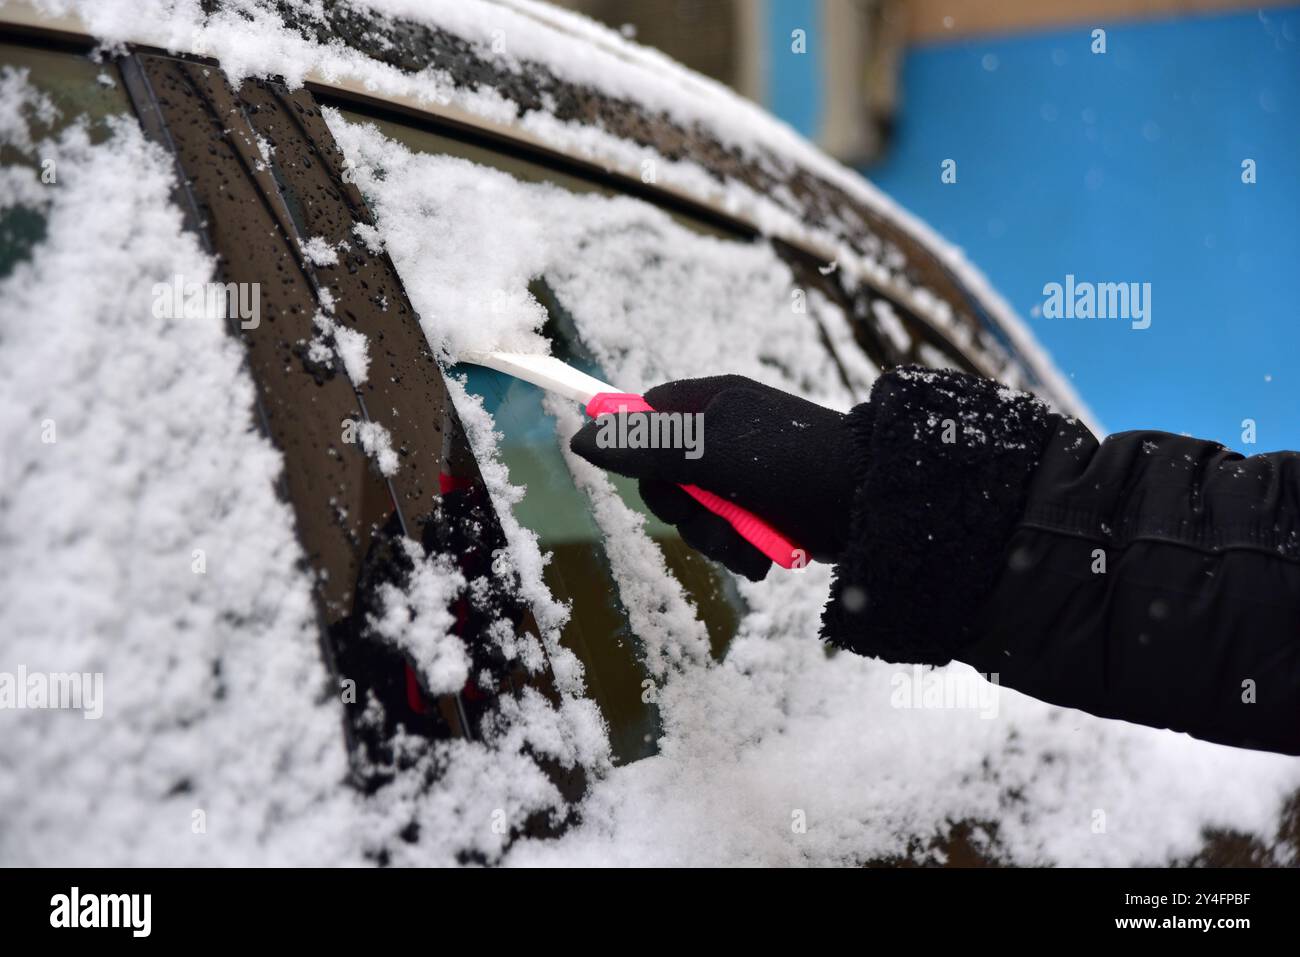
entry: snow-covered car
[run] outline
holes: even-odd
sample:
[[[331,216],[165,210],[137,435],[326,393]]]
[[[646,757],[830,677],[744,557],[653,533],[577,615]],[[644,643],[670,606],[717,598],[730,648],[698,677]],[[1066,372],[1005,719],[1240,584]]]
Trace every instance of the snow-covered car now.
[[[487,348],[554,354],[631,392],[674,378],[734,371],[840,409],[864,400],[879,370],[908,361],[990,375],[1088,421],[1090,414],[1023,325],[954,248],[751,103],[590,21],[528,0],[262,2],[258,0],[5,0],[0,10],[0,420],[5,451],[0,506],[0,667],[17,693],[0,714],[0,864],[453,863],[1287,862],[1295,857],[1298,769],[1280,755],[1241,752],[1040,704],[954,666],[926,672],[829,652],[815,639],[830,572],[821,565],[745,583],[690,550],[640,503],[634,485],[595,470],[567,450],[581,409],[458,357]]]

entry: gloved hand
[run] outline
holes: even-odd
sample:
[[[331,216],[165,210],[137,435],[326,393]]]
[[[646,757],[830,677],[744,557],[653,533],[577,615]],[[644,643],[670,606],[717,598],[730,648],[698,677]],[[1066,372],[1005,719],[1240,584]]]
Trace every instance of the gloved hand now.
[[[644,398],[656,412],[702,413],[702,456],[689,458],[684,448],[601,447],[602,418],[587,423],[571,438],[571,450],[595,465],[639,480],[640,495],[653,513],[676,528],[688,545],[753,581],[765,577],[772,561],[741,537],[724,519],[712,514],[677,486],[691,483],[734,502],[759,516],[818,561],[834,561],[846,545],[854,487],[853,446],[845,415],[738,375],[673,381],[650,389]]]

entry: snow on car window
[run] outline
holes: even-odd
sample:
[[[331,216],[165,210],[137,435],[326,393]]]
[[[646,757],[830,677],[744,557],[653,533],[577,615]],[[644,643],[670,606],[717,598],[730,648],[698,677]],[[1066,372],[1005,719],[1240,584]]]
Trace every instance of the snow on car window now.
[[[23,242],[0,247],[0,605],[0,862],[11,865],[441,863],[494,859],[528,819],[566,813],[560,791],[537,760],[600,770],[609,749],[600,716],[582,694],[581,668],[551,647],[557,704],[531,689],[509,699],[477,739],[434,742],[404,732],[392,743],[403,764],[371,795],[352,788],[340,687],[322,658],[320,625],[291,507],[277,493],[282,458],[258,430],[244,349],[215,311],[170,318],[156,287],[213,281],[215,265],[172,202],[173,163],[126,115],[92,123],[63,84],[95,83],[103,68],[67,55],[33,65],[27,52],[0,46],[0,178],[19,185],[0,212],[0,234],[20,212]],[[410,651],[431,690],[459,687],[466,675],[463,648],[447,631],[447,596],[466,586],[451,565],[435,556],[417,560],[405,586],[382,589],[372,624],[379,639]],[[13,682],[70,680],[88,678],[81,713],[12,707]]]
[[[296,861],[346,854],[357,842],[346,839],[352,797],[337,786],[347,773],[340,704],[329,692],[311,593],[289,509],[274,491],[281,459],[253,427],[253,385],[241,367],[242,350],[218,317],[158,319],[153,286],[179,276],[196,283],[210,280],[214,266],[171,203],[171,161],[126,118],[113,120],[97,144],[83,118],[67,113],[57,137],[37,130],[47,92],[10,68],[0,74],[0,127],[19,160],[4,167],[6,180],[30,174],[21,199],[41,226],[0,286],[0,609],[0,667],[10,673],[95,675],[83,714],[24,709],[0,711],[0,860],[9,865],[205,864]],[[39,179],[44,161],[53,162],[54,180]]]
[[[963,664],[925,670],[826,651],[816,638],[830,570],[816,565],[796,575],[775,570],[762,584],[738,583],[749,609],[722,663],[687,653],[690,642],[678,636],[645,645],[682,651],[656,684],[662,731],[660,754],[599,777],[581,807],[581,822],[559,840],[517,842],[506,860],[519,863],[761,864],[850,863],[897,858],[944,859],[944,835],[963,822],[973,847],[1023,863],[1147,864],[1197,852],[1206,828],[1231,828],[1272,841],[1278,810],[1300,780],[1293,761],[1279,755],[1240,751],[1053,707],[983,681]],[[414,153],[376,130],[331,112],[329,122],[378,218],[377,234],[393,257],[433,347],[449,359],[468,349],[501,348],[546,353],[546,311],[528,289],[535,277],[545,277],[610,380],[630,392],[676,377],[735,371],[842,409],[852,401],[808,316],[791,309],[791,274],[768,245],[701,236],[645,202],[532,184],[455,157]],[[608,547],[630,553],[618,573],[620,599],[653,614],[652,597],[630,586],[671,581],[650,560],[648,535],[618,511],[613,493],[579,468],[574,475],[590,491]],[[576,407],[548,399],[563,433],[577,426]],[[459,400],[480,417],[489,413],[462,390]],[[966,700],[964,707],[929,707],[933,700]],[[535,538],[525,563],[539,562]]]
[[[410,288],[433,344],[451,354],[503,344],[525,349],[559,345],[541,336],[543,325],[561,317],[588,354],[589,371],[639,388],[667,377],[692,374],[726,359],[727,337],[762,336],[765,341],[737,371],[807,392],[846,408],[851,398],[834,383],[837,372],[788,270],[767,245],[718,238],[641,202],[572,193],[544,184],[511,243],[471,252],[458,232],[411,223],[423,247],[414,257],[438,265],[432,272],[456,276],[461,285],[452,287],[421,267],[413,272],[427,277],[424,300]],[[516,484],[525,487],[509,503],[551,556],[542,575],[551,589],[572,608],[564,633],[586,663],[589,689],[610,719],[616,755],[626,760],[655,750],[645,706],[655,690],[641,686],[647,675],[656,680],[684,661],[701,661],[731,640],[740,601],[730,578],[689,551],[672,528],[651,520],[632,483],[615,483],[564,453],[554,428],[568,436],[572,409],[546,404],[531,386],[498,382],[500,376],[470,369],[471,391],[483,396],[505,438],[499,448]],[[437,215],[471,220],[474,205],[529,201],[509,175],[484,184],[476,166],[457,160],[456,175],[420,167],[414,178],[432,176],[441,183],[437,194],[405,197],[430,209],[458,197],[466,205]],[[350,155],[358,183],[398,184],[397,169]],[[678,321],[682,347],[675,354],[642,348],[637,341],[655,338]],[[403,152],[384,162],[447,163],[449,158]],[[621,631],[626,621],[645,659],[638,663]],[[390,142],[371,128],[357,129],[378,150]],[[389,239],[389,249],[398,262],[415,262]],[[824,312],[837,308],[819,296],[814,307]],[[602,302],[597,290],[606,289],[621,301]],[[638,359],[656,360],[660,367],[636,368]],[[533,276],[545,276],[544,289],[533,290]],[[475,256],[496,257],[479,270]],[[612,202],[620,210],[612,219],[604,212]],[[599,531],[585,516],[592,509]]]
[[[527,288],[535,276],[544,276],[573,317],[583,341],[618,387],[638,391],[666,378],[699,375],[725,368],[842,408],[850,404],[816,326],[802,315],[806,301],[787,268],[769,244],[723,239],[686,228],[667,213],[638,199],[571,192],[548,184],[523,184],[509,175],[453,157],[412,152],[365,124],[352,123],[328,109],[331,128],[354,167],[355,181],[373,200],[387,247],[422,318],[431,345],[453,360],[465,352],[488,349],[547,352],[550,348],[541,334],[548,313]],[[818,308],[836,308],[821,298]]]

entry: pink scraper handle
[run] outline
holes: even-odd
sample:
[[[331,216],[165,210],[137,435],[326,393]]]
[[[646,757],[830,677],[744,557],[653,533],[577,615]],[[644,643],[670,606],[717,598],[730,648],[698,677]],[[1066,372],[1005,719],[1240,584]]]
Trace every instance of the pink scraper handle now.
[[[753,513],[713,493],[691,484],[680,484],[681,488],[708,510],[724,519],[747,541],[778,565],[787,569],[806,563],[805,552]],[[620,393],[603,392],[591,397],[586,406],[586,413],[594,418],[600,415],[622,412],[651,412],[655,410],[640,395]]]

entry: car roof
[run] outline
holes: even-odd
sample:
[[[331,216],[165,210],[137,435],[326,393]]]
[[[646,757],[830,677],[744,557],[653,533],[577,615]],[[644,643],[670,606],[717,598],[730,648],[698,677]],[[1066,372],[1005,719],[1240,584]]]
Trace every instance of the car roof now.
[[[215,59],[234,81],[247,76],[281,75],[291,88],[305,84],[326,101],[332,95],[446,123],[618,182],[636,191],[784,242],[837,268],[844,282],[869,284],[945,337],[978,340],[977,371],[1035,391],[1061,410],[1098,427],[1088,409],[1012,309],[956,249],[853,171],[831,159],[785,124],[722,85],[579,14],[528,0],[464,0],[448,6],[416,7],[405,0],[368,0],[369,13],[337,0],[306,8],[259,0],[212,0],[158,17],[148,3],[121,9],[87,0],[68,0],[67,13],[51,17],[26,0],[13,0],[0,11],[1,22],[61,31],[111,44],[131,44]]]

